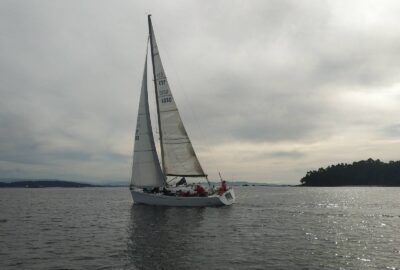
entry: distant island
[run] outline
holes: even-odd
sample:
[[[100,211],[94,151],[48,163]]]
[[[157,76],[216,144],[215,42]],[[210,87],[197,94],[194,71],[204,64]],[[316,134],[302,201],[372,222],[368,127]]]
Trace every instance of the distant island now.
[[[302,186],[357,186],[361,185],[366,186],[400,186],[400,161],[390,161],[386,163],[379,160],[380,159],[374,160],[370,158],[367,160],[358,161],[351,164],[342,163],[335,165],[328,166],[327,168],[320,168],[317,170],[309,171],[300,181]]]
[[[94,185],[83,183],[59,180],[19,180],[21,181],[4,182],[0,182],[0,188],[35,188],[56,187],[66,187],[70,188],[91,187],[99,187],[99,185]]]

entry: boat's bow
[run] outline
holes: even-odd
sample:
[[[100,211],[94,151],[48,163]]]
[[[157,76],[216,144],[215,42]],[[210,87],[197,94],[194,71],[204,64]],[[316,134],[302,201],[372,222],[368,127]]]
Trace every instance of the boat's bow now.
[[[234,203],[236,198],[234,190],[231,188],[219,196],[220,201],[225,205],[230,205]]]

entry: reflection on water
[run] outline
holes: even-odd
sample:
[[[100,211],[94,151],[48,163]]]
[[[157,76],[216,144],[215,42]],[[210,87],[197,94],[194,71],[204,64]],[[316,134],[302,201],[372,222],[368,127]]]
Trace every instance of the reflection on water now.
[[[386,188],[348,187],[334,188],[268,187],[239,187],[235,190],[238,196],[237,203],[230,207],[184,208],[159,207],[133,205],[129,191],[125,188],[47,189],[0,189],[0,269],[14,270],[25,269],[192,269],[394,269],[400,269],[400,188]]]
[[[131,260],[131,264],[135,266],[139,269],[175,269],[184,261],[189,261],[191,256],[196,256],[196,254],[192,254],[190,246],[192,242],[197,240],[189,236],[191,231],[198,230],[204,218],[204,208],[183,208],[161,207],[155,207],[143,205],[137,205],[133,204],[131,210],[131,215],[129,228],[128,251],[128,256]]]

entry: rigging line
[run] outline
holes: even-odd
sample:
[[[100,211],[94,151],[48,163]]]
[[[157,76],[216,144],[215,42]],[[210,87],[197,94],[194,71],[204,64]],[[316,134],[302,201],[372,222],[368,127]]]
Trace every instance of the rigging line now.
[[[200,135],[200,138],[207,138],[206,134],[204,133],[204,129],[200,128],[197,123],[200,123],[199,118],[195,112],[193,108],[194,108],[189,99],[187,95],[184,87],[182,87],[182,84],[177,71],[176,70],[173,64],[173,62],[169,56],[168,49],[167,51],[166,46],[164,46],[163,52],[165,52],[165,55],[170,66],[175,75],[176,79],[180,92],[182,92],[184,96],[185,100],[189,106],[188,106],[193,118],[194,122],[193,124],[192,124]],[[153,29],[157,29],[157,33],[161,33],[157,35],[158,41],[159,39],[158,45],[160,45],[160,40],[162,44],[167,44],[163,41],[162,34],[162,32],[158,30],[157,25],[156,27],[153,23]],[[216,160],[213,156],[212,154],[208,156],[208,160],[210,160],[209,164],[218,164]],[[215,168],[217,173],[221,170],[217,167]],[[158,48],[162,47],[163,46],[158,46]],[[188,131],[185,132],[189,133]],[[189,134],[188,137],[190,137]]]
[[[179,177],[177,176],[176,176],[171,179],[167,181],[167,184],[169,184],[174,180]]]

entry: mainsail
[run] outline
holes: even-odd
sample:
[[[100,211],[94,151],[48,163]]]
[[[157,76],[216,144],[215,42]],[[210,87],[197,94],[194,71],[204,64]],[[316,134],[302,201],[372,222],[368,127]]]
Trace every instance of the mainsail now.
[[[162,163],[165,175],[176,176],[190,176],[195,177],[206,176],[195,153],[182,121],[177,107],[169,87],[168,81],[163,68],[157,45],[155,38],[150,16],[149,14],[148,18],[153,68],[157,105],[158,118],[160,134],[160,139]]]
[[[139,187],[148,187],[163,186],[165,181],[160,165],[157,154],[151,124],[148,100],[147,81],[147,52],[143,76],[140,98],[137,121],[135,137],[133,161],[132,172],[131,185]]]

